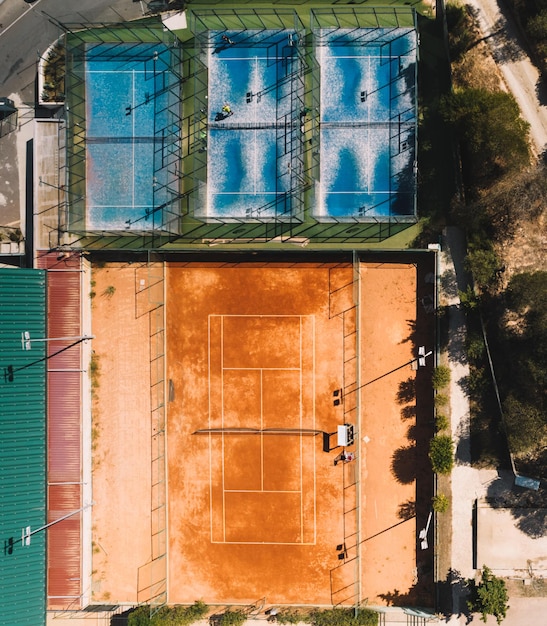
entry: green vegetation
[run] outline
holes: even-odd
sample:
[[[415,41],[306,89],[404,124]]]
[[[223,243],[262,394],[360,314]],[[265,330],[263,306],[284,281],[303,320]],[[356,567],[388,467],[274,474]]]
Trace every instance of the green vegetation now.
[[[159,609],[159,611],[150,618],[150,607],[147,605],[142,605],[130,613],[127,622],[128,626],[188,626],[205,617],[209,611],[209,607],[201,601],[196,601],[193,605],[187,606],[165,606]],[[231,622],[234,626],[236,622]],[[238,622],[239,625],[244,622]]]
[[[439,474],[447,474],[451,472],[454,462],[454,446],[452,438],[447,435],[437,435],[430,441],[429,456],[432,466],[433,471]]]
[[[89,367],[89,374],[91,381],[91,385],[92,389],[96,389],[99,387],[100,371],[100,366],[99,357],[93,350],[91,357]]]
[[[63,102],[65,98],[65,49],[64,45],[58,42],[49,50],[48,55],[44,64],[44,78],[43,89],[41,97],[44,102]]]
[[[511,94],[501,91],[493,92],[485,89],[466,87],[455,90],[443,98],[441,112],[445,120],[452,128],[455,136],[458,136],[462,157],[462,173],[467,192],[475,195],[474,190],[490,186],[494,180],[528,165],[530,158],[528,143],[529,124],[521,118],[518,104]]]
[[[435,512],[440,513],[444,513],[448,510],[450,503],[449,497],[444,494],[440,493],[432,498],[432,507]]]
[[[434,403],[436,408],[440,408],[444,407],[448,404],[449,400],[448,396],[446,394],[438,393],[437,393],[434,398]]]
[[[505,617],[508,609],[508,596],[505,581],[493,575],[492,571],[484,565],[481,574],[481,580],[477,585],[474,581],[470,581],[471,597],[467,604],[470,611],[481,613],[481,620],[486,623],[489,615],[494,616],[499,625]]]
[[[450,424],[450,423],[446,415],[442,414],[437,414],[435,418],[435,426],[436,432],[440,432],[449,428]]]
[[[221,626],[241,626],[246,622],[247,617],[244,611],[240,610],[228,610],[220,617],[217,623]]]
[[[308,618],[313,626],[376,626],[378,623],[378,613],[370,609],[364,608],[358,610],[356,616],[353,609],[344,609],[336,608],[328,610],[317,610],[311,611]]]
[[[307,619],[307,613],[305,613],[296,609],[285,608],[280,610],[277,614],[276,619],[277,623],[284,624],[297,624]]]
[[[547,440],[547,270],[530,273],[523,273],[513,276],[504,295],[508,313],[504,320],[500,321],[497,358],[506,430],[511,451],[518,456],[528,461],[542,459]],[[544,459],[534,475],[541,475],[545,472]]]
[[[450,370],[447,366],[441,365],[436,367],[433,373],[432,378],[432,384],[434,389],[437,390],[441,389],[447,386],[450,382]]]
[[[526,43],[530,49],[531,56],[535,61],[541,74],[545,75],[547,71],[547,3],[543,0],[538,0],[535,2],[528,2],[525,0],[509,0],[508,3],[520,27],[524,30],[526,37]]]
[[[538,390],[545,389],[545,355],[542,349],[546,342],[544,322],[528,324],[526,309],[512,308],[511,294],[501,292],[501,280],[511,259],[501,258],[511,240],[524,224],[531,224],[541,216],[547,203],[547,179],[543,162],[532,164],[529,148],[529,125],[521,118],[518,105],[511,95],[501,91],[493,62],[488,61],[485,43],[481,41],[474,12],[464,5],[449,4],[446,8],[452,75],[452,90],[440,98],[440,112],[455,141],[460,158],[461,193],[454,197],[447,220],[461,227],[467,238],[467,255],[465,267],[471,279],[469,286],[460,293],[460,301],[467,315],[467,359],[470,371],[466,384],[471,410],[471,451],[473,464],[480,466],[501,466],[508,461],[506,435],[511,450],[527,462],[526,471],[531,475],[542,475],[542,469],[533,470],[529,462],[545,457],[543,464],[547,470],[547,456],[539,451],[547,444],[545,395],[540,400]],[[547,0],[532,4],[519,0],[509,0],[513,10],[534,46],[543,56],[541,69],[547,69]],[[491,375],[483,334],[483,325],[486,330],[503,405],[506,429],[504,429]],[[443,400],[437,393],[436,407],[442,406]]]

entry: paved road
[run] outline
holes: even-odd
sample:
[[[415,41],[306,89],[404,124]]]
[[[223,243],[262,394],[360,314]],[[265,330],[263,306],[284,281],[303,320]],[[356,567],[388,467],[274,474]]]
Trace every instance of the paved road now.
[[[38,59],[45,51],[63,32],[61,24],[102,23],[128,21],[142,17],[141,3],[129,0],[38,0],[30,5],[22,0],[0,0],[0,97],[10,97],[19,109],[20,130],[0,139],[0,226],[20,226],[25,231],[25,184],[26,172],[25,155],[28,143],[32,138],[32,121],[34,117],[35,87]]]
[[[466,0],[466,3],[475,8],[478,12],[480,27],[490,46],[509,90],[514,96],[520,107],[523,118],[531,124],[531,137],[536,155],[542,154],[547,149],[547,108],[545,98],[541,97],[542,87],[538,70],[532,63],[523,48],[521,39],[516,26],[510,14],[498,0]]]

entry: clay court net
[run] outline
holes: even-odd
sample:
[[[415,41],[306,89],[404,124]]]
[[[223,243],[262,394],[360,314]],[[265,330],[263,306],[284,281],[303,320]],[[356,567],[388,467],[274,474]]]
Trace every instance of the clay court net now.
[[[292,435],[315,436],[322,434],[323,431],[311,429],[283,428],[269,428],[265,429],[243,428],[235,428],[226,427],[222,428],[217,428],[199,429],[192,434],[235,434],[240,435],[244,434],[253,435]]]

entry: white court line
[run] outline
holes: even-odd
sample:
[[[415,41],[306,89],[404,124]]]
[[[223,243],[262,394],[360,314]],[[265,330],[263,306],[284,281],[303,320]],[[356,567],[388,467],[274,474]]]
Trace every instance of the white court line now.
[[[267,368],[253,367],[245,368],[247,367],[227,367],[223,370],[230,371],[255,371],[259,370],[264,371],[299,371],[301,368],[293,368],[289,367],[285,368],[279,367],[271,367]]]
[[[226,544],[234,546],[314,546],[316,542],[304,541],[213,541],[210,543]]]
[[[315,375],[316,361],[315,330],[315,315],[293,315],[209,314],[208,319],[208,371],[209,387],[208,391],[209,409],[209,424],[211,428],[212,352],[212,317],[220,318],[220,362],[221,376],[220,380],[221,424],[225,428],[224,415],[224,372],[233,370],[260,371],[260,427],[264,425],[264,386],[263,371],[299,371],[300,386],[299,395],[299,421],[301,429],[304,424],[303,394],[304,390],[303,362],[304,354],[304,318],[311,318],[312,369],[312,427],[315,427],[315,394],[316,386]],[[210,499],[211,543],[247,545],[315,545],[317,540],[317,503],[316,454],[315,445],[312,446],[313,452],[313,541],[304,541],[305,532],[304,525],[305,520],[304,499],[304,468],[303,464],[304,446],[304,437],[300,433],[300,490],[264,490],[264,435],[261,433],[261,483],[260,490],[226,489],[225,454],[225,436],[222,432],[221,468],[222,476],[222,509],[223,541],[214,540],[213,525],[213,508],[214,504],[212,487],[213,481],[212,439],[209,435]],[[298,319],[300,328],[299,338],[300,368],[230,368],[224,366],[224,317],[273,318],[289,318]],[[238,541],[227,541],[226,493],[247,493],[300,494],[300,542]]]
[[[315,334],[315,315],[311,315],[312,327],[312,387],[313,391],[312,396],[312,412],[313,420],[312,424],[315,430],[316,407],[315,409],[316,387],[316,364],[315,359],[316,355]],[[316,484],[317,480],[316,461],[316,447],[314,444],[313,449],[313,504],[314,534],[313,543],[315,544],[317,540],[317,501]]]
[[[221,426],[224,427],[224,319],[221,315],[221,335],[220,346],[221,378],[220,382],[221,386]],[[224,433],[222,433],[222,452],[221,456],[222,468],[222,507],[223,529],[223,538],[226,542],[226,503],[225,496],[226,498],[225,477],[225,440]]]
[[[212,451],[212,433],[208,435],[209,442],[209,472],[210,480],[209,487],[210,497],[209,496],[210,504],[210,541],[213,542],[213,487],[212,489],[213,481],[213,471],[212,460],[213,456]],[[211,316],[208,316],[208,425],[211,429]]]
[[[132,142],[132,203],[134,206],[135,200],[135,142]],[[132,113],[135,106],[135,71],[132,74]],[[131,116],[132,120],[132,136],[135,137],[135,118],[136,116],[132,114]]]
[[[280,494],[278,493],[287,494],[297,494],[302,492],[299,490],[271,490],[259,489],[261,490],[255,489],[256,490],[250,489],[227,489],[225,493],[249,493],[258,494],[265,493]]]
[[[372,175],[371,171],[370,162],[367,161],[367,191],[371,191],[372,187],[371,182]],[[367,154],[371,154],[370,151],[371,134],[369,129],[367,132]],[[368,102],[368,96],[367,99],[367,122],[370,123],[371,112],[371,108]],[[368,77],[372,76],[371,75],[371,64],[369,58],[368,67]],[[366,85],[368,86],[370,92],[370,84]]]
[[[264,405],[263,398],[264,400],[263,385],[263,369],[260,369],[260,429],[262,430],[264,422],[264,418],[263,413],[264,409]],[[261,491],[264,492],[264,436],[262,432],[260,435],[261,459]]]
[[[303,429],[303,327],[303,318],[300,317],[299,355],[300,359],[300,391],[299,400],[300,404],[299,419],[300,428]],[[304,507],[303,484],[303,438],[301,433],[300,435],[300,525],[301,541],[304,537]]]

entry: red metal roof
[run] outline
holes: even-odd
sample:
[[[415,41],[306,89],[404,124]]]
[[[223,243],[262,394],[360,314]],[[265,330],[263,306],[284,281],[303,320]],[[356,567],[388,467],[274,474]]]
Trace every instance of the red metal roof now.
[[[48,341],[48,376],[48,451],[48,523],[82,507],[81,408],[82,404],[81,344],[74,345],[74,340],[69,339],[61,341]],[[81,512],[48,528],[47,561],[47,580],[48,608],[80,608],[82,591],[81,570]],[[77,337],[82,336],[81,315],[81,302],[82,266],[80,254],[61,254],[57,252],[42,254],[37,261],[37,267],[48,270],[48,338]]]

